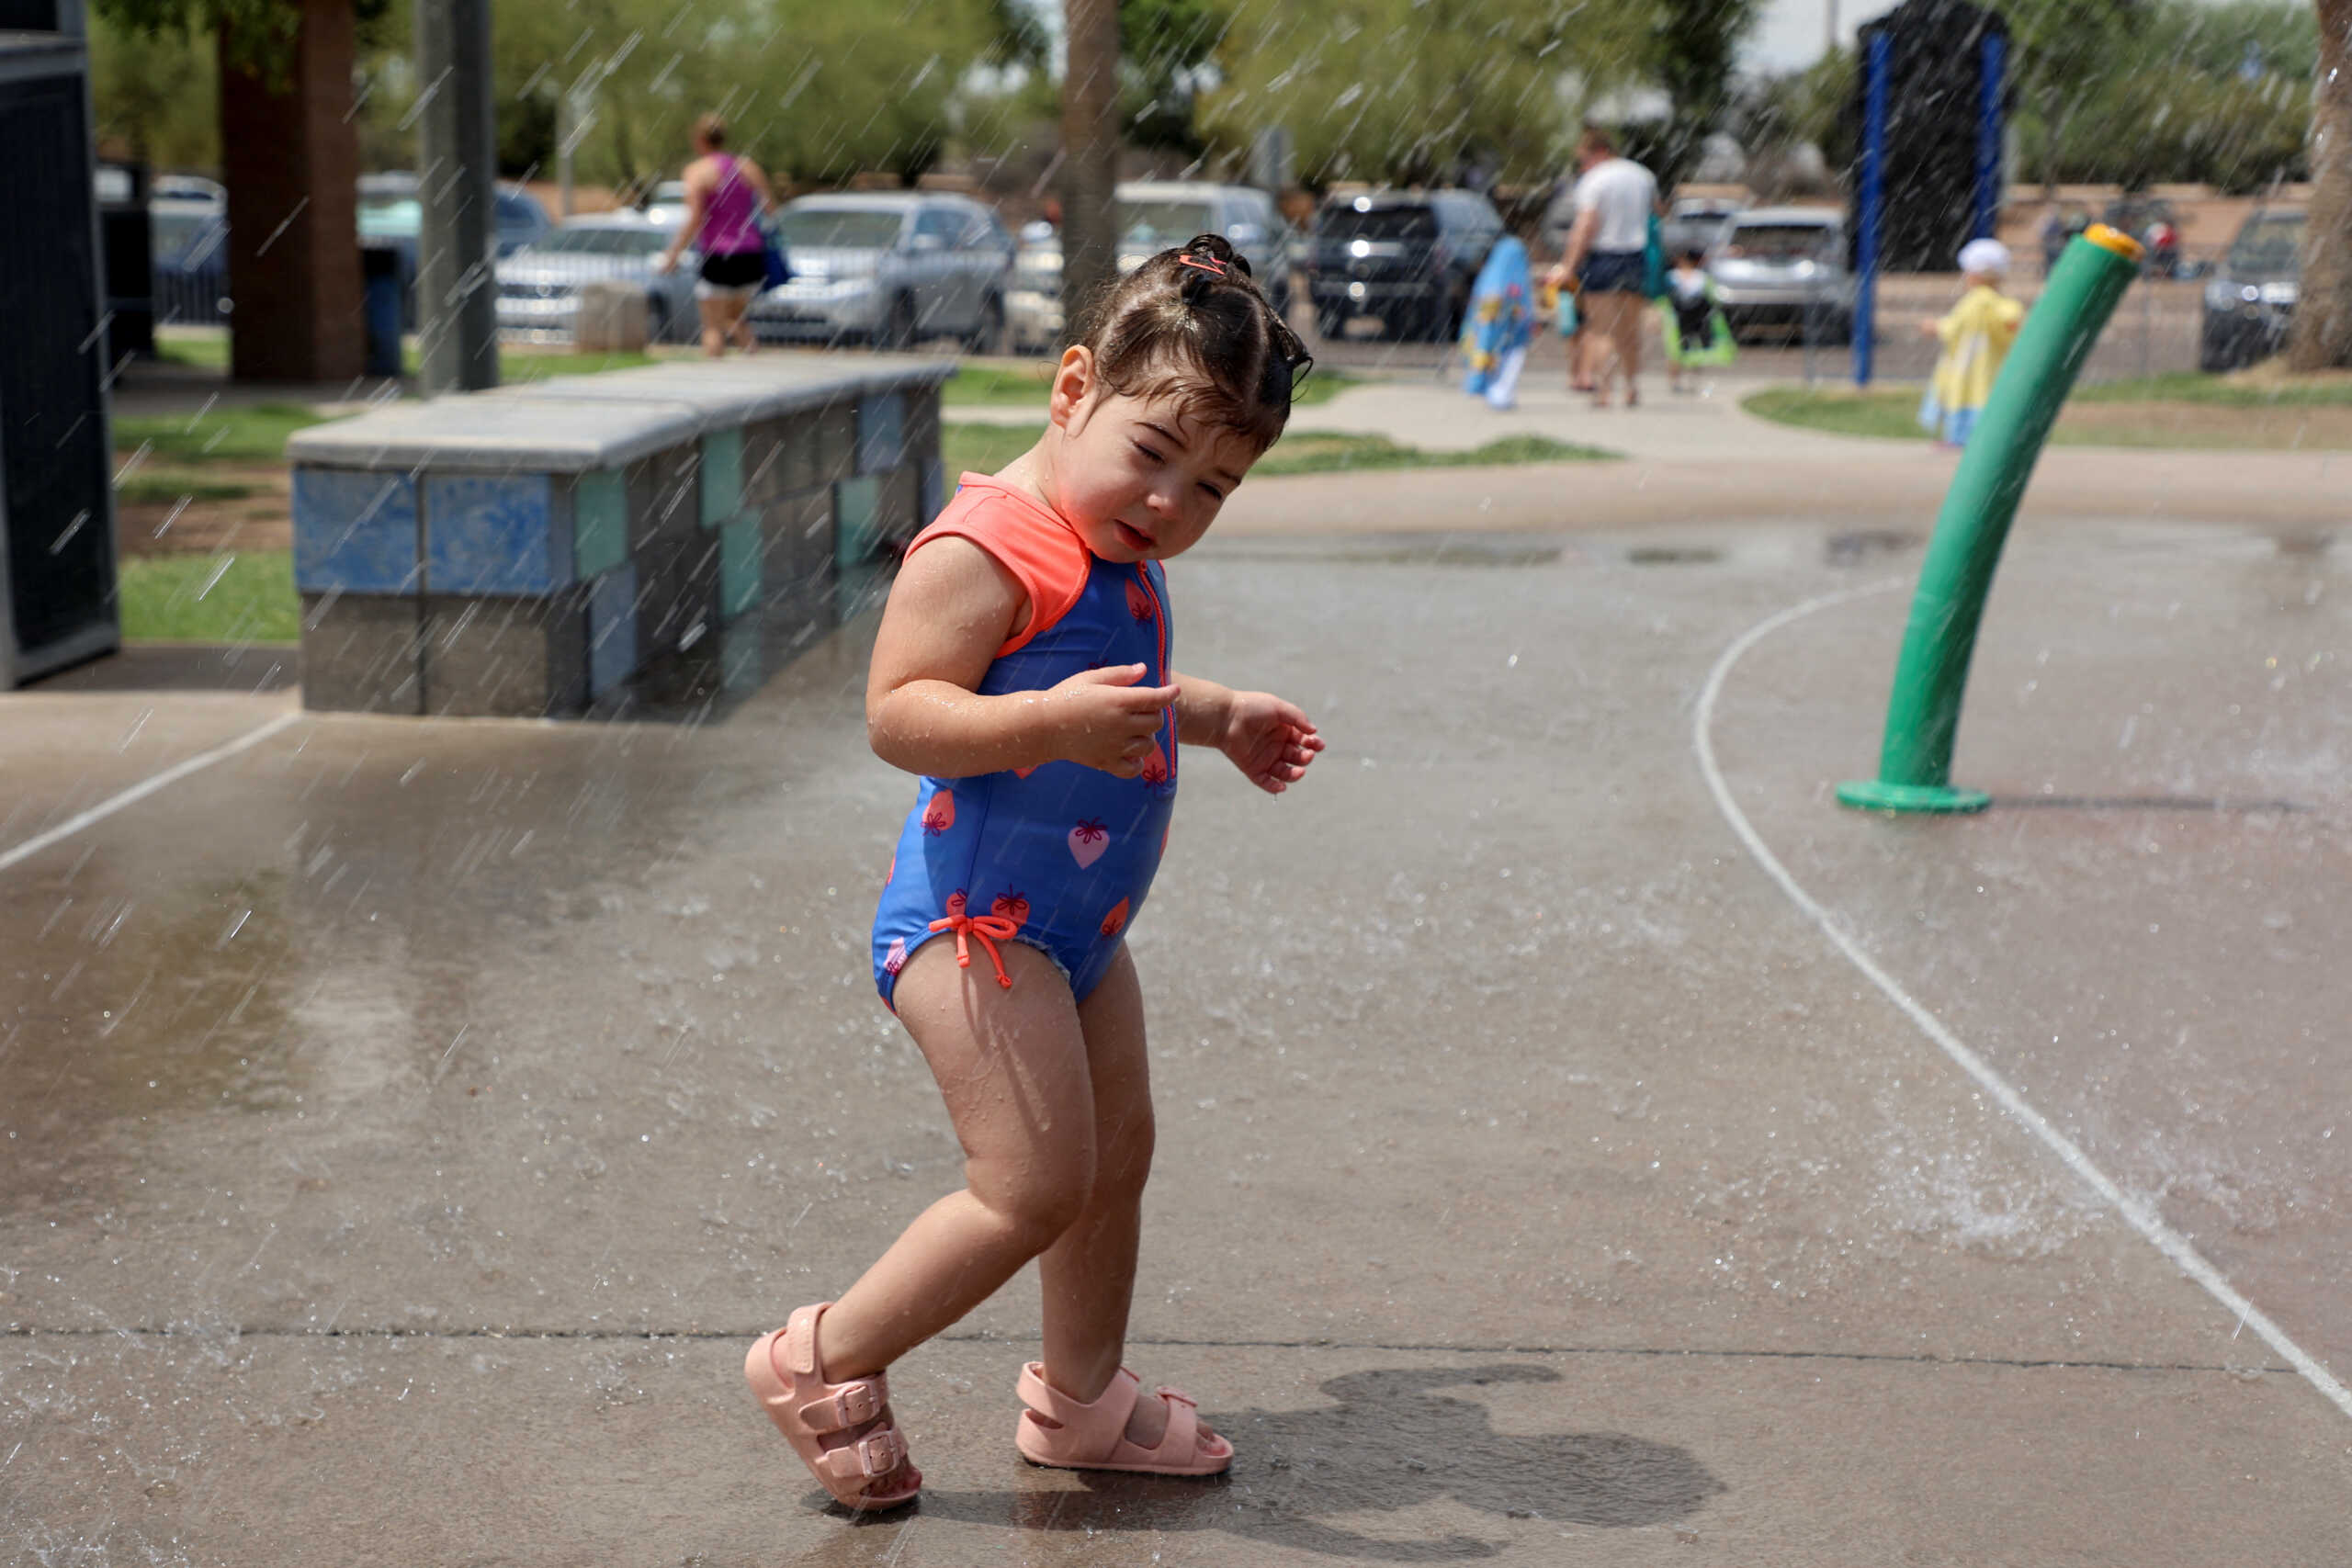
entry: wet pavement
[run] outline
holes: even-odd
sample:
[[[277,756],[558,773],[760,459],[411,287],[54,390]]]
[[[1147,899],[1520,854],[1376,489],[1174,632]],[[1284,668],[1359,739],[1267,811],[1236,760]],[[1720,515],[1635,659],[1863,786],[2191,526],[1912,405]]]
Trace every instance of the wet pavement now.
[[[31,692],[0,697],[0,1545],[30,1562],[235,1563],[2315,1562],[2340,1558],[2352,1416],[2146,1241],[1844,957],[1743,844],[1699,761],[1702,714],[1731,808],[1888,976],[2338,1379],[2352,1371],[2352,1165],[2346,1100],[2346,547],[2327,532],[2120,519],[2020,525],[1982,637],[1956,772],[1997,798],[1982,818],[1892,821],[1838,810],[1828,790],[1869,769],[1925,520],[1890,513],[1871,527],[1811,519],[1426,538],[1237,532],[1171,568],[1185,667],[1295,695],[1332,742],[1309,780],[1276,802],[1200,758],[1136,953],[1150,1011],[1161,1128],[1129,1359],[1148,1381],[1185,1384],[1240,1449],[1232,1475],[1210,1484],[1034,1471],[1012,1450],[1012,1381],[1038,1327],[1030,1276],[899,1367],[893,1387],[930,1484],[915,1512],[860,1522],[826,1508],[740,1386],[743,1343],[847,1281],[959,1168],[937,1092],[866,978],[865,922],[910,788],[863,743],[861,621],[732,705],[632,725],[302,716],[287,690]],[[277,724],[243,748],[62,835],[145,779]]]

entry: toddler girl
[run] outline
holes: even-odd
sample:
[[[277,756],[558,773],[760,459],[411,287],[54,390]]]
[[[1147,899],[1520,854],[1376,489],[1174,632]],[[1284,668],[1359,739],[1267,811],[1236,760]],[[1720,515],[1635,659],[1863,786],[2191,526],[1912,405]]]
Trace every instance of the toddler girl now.
[[[996,478],[967,474],[954,502],[913,542],[888,601],[871,661],[866,717],[876,753],[922,778],[875,919],[876,984],[927,1058],[965,1150],[967,1186],[928,1208],[838,1301],[804,1306],[750,1348],[745,1375],[771,1418],[829,1492],[854,1509],[885,1508],[913,1499],[922,1482],[888,1405],[884,1369],[986,1300],[1031,1258],[1040,1259],[1045,1351],[1019,1378],[1018,1451],[1037,1464],[1193,1475],[1223,1472],[1233,1452],[1175,1389],[1148,1393],[1121,1360],[1153,1134],[1140,989],[1125,942],[1167,843],[1181,741],[1219,748],[1258,787],[1277,795],[1299,779],[1324,742],[1292,703],[1176,673],[1162,561],[1192,547],[1286,422],[1294,379],[1312,363],[1223,239],[1209,234],[1154,257],[1116,285],[1055,373],[1046,434]]]
[[[1962,447],[1971,435],[2022,321],[2025,306],[2000,291],[2011,259],[2006,247],[1995,239],[1980,238],[1962,246],[1958,256],[1967,291],[1944,318],[1921,323],[1921,333],[1939,339],[1941,351],[1918,413],[1919,423],[1945,446]]]

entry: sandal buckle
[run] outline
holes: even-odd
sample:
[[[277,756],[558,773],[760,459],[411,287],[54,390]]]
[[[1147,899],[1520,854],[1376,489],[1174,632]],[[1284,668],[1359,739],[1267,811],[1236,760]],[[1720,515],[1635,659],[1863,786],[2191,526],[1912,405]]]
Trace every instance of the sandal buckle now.
[[[863,1472],[869,1478],[881,1479],[895,1472],[908,1456],[903,1438],[893,1428],[886,1428],[859,1440],[854,1446]]]
[[[858,1425],[880,1414],[885,1404],[884,1395],[871,1381],[860,1381],[841,1387],[834,1391],[833,1403],[840,1426],[844,1427]]]

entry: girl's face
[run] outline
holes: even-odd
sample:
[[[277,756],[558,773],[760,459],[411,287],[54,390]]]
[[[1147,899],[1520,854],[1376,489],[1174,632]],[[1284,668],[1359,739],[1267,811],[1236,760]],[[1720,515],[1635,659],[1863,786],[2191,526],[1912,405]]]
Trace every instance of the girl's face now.
[[[1096,377],[1089,350],[1067,350],[1056,378],[1050,407],[1053,455],[1047,499],[1099,558],[1120,562],[1176,557],[1200,540],[1259,454],[1239,434],[1190,417],[1172,399],[1114,394]]]

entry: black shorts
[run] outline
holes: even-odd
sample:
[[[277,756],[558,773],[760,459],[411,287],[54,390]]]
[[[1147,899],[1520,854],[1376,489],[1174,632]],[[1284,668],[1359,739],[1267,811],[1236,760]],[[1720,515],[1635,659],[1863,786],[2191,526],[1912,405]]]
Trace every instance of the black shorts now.
[[[711,254],[704,256],[700,269],[701,280],[718,289],[742,289],[763,284],[766,276],[764,257],[762,252],[752,252]]]
[[[1593,251],[1585,256],[1578,269],[1579,280],[1585,291],[1590,293],[1623,292],[1643,293],[1646,271],[1646,253],[1639,250],[1622,252]]]

